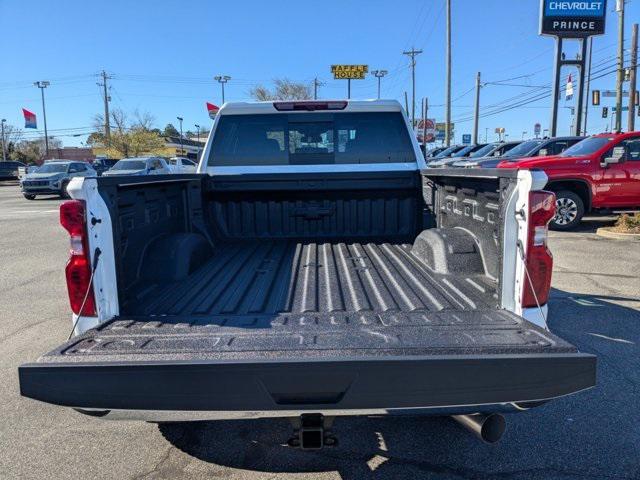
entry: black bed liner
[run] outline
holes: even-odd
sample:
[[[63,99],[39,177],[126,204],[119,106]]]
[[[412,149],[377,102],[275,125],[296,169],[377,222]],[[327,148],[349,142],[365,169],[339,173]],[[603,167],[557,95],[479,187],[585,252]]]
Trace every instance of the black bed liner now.
[[[293,241],[284,239],[273,241],[268,240],[238,242],[216,245],[213,257],[196,272],[183,281],[153,288],[146,287],[133,304],[123,309],[131,315],[162,315],[192,317],[216,315],[263,315],[279,316],[300,313],[330,314],[355,312],[383,314],[391,313],[434,312],[445,310],[473,310],[492,307],[497,303],[496,282],[484,275],[438,275],[429,269],[411,253],[411,244],[380,241],[331,242]]]
[[[410,245],[381,242],[321,243],[282,240],[221,245],[212,259],[182,282],[149,288],[124,315],[69,341],[32,364],[20,366],[21,394],[65,406],[112,409],[196,410],[290,410],[431,407],[544,400],[591,387],[595,381],[595,357],[578,353],[572,345],[507,311],[497,309],[490,278],[437,275],[410,254]]]

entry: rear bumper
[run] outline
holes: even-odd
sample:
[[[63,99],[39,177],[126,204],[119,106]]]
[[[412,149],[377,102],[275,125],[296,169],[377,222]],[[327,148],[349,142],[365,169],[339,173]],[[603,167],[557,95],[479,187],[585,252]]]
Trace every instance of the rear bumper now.
[[[531,402],[553,399],[595,386],[596,358],[591,355],[576,353],[559,354],[405,357],[335,361],[185,362],[70,363],[26,364],[19,368],[20,391],[23,396],[54,404],[78,408],[114,410],[213,412],[271,412],[271,416],[286,416],[292,411],[357,411],[421,408],[439,408]]]

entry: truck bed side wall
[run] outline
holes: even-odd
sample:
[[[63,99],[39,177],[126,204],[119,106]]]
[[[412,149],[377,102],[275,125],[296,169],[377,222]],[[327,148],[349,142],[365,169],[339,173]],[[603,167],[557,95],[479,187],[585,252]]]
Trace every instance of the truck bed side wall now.
[[[501,175],[461,174],[455,170],[448,175],[445,170],[436,173],[428,170],[423,171],[423,193],[427,210],[431,213],[430,218],[436,218],[437,228],[442,230],[459,229],[466,231],[477,245],[480,252],[485,273],[496,281],[502,277],[502,235],[504,227],[507,201],[516,185],[515,177],[509,174],[505,174],[494,169],[490,172],[497,172]]]
[[[116,272],[118,280],[118,291],[121,304],[131,300],[132,289],[142,276],[142,261],[154,240],[167,235],[193,232],[198,224],[203,225],[202,215],[201,190],[202,177],[197,175],[167,175],[141,179],[137,177],[102,177],[98,179],[100,192],[109,209],[113,225],[114,245],[116,261]]]

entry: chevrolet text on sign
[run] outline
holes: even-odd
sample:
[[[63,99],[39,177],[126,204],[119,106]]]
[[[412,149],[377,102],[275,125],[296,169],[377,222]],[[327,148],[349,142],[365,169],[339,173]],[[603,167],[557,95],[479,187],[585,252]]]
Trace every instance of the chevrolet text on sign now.
[[[579,1],[557,0],[541,0],[541,18],[540,33],[544,35],[551,35],[570,38],[577,38],[604,34],[606,11],[606,0],[591,0]]]

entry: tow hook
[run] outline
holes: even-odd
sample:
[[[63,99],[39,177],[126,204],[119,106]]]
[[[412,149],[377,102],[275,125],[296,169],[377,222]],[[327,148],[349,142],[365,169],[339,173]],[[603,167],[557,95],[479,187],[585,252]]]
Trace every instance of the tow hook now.
[[[299,417],[290,419],[294,429],[293,433],[287,443],[289,446],[308,450],[316,450],[321,449],[326,446],[336,446],[338,443],[337,439],[332,433],[330,429],[333,423],[334,417],[325,417],[321,414],[312,413],[314,414],[303,414]]]

